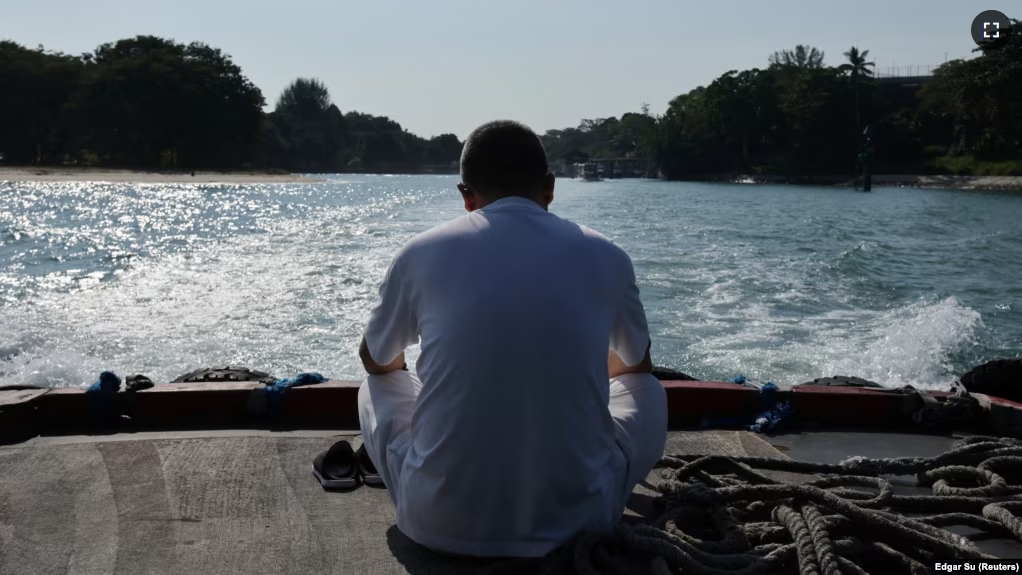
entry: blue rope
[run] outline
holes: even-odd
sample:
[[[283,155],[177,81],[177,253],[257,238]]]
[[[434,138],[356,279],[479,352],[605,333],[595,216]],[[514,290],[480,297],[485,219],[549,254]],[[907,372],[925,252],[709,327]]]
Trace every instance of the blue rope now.
[[[108,371],[103,371],[95,382],[87,388],[86,393],[98,396],[108,396],[117,393],[121,384],[121,379],[115,373]]]
[[[777,397],[778,387],[773,383],[768,381],[760,388],[760,396],[763,402],[770,407],[756,418],[754,423],[748,426],[749,430],[759,433],[773,431],[782,425],[790,417],[792,412],[790,402],[781,402]]]
[[[87,388],[85,392],[94,415],[98,417],[106,417],[110,415],[113,403],[113,399],[119,391],[122,383],[121,378],[111,371],[102,371],[97,380]],[[262,389],[267,401],[267,407],[270,414],[275,415],[280,413],[286,391],[293,387],[297,387],[316,384],[328,381],[327,377],[315,372],[302,372],[290,378],[276,379]]]
[[[86,389],[86,396],[89,400],[90,407],[93,413],[96,417],[106,417],[110,415],[114,396],[118,393],[121,385],[121,379],[115,373],[108,371],[102,371],[97,380]]]
[[[275,380],[274,383],[267,385],[262,389],[267,401],[267,409],[271,415],[279,414],[282,408],[284,395],[289,388],[317,384],[327,381],[327,378],[320,374],[315,372],[300,373],[292,378]]]
[[[700,422],[702,428],[721,427],[732,427],[739,426],[758,433],[774,431],[780,427],[791,417],[792,413],[790,402],[781,402],[777,396],[779,389],[773,382],[767,381],[760,388],[760,403],[767,408],[750,423],[747,418],[728,418],[724,419],[704,418]],[[748,381],[744,375],[740,374],[730,380],[730,384],[747,385]]]

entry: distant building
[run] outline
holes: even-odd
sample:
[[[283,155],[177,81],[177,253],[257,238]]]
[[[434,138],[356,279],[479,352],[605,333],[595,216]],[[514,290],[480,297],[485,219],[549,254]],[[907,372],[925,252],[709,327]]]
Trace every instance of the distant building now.
[[[569,178],[574,178],[576,175],[576,171],[574,165],[570,164],[563,160],[550,162],[549,169],[556,177]]]
[[[600,172],[604,178],[657,178],[657,167],[655,161],[649,158],[633,157],[628,158],[614,158],[591,160],[599,166]]]

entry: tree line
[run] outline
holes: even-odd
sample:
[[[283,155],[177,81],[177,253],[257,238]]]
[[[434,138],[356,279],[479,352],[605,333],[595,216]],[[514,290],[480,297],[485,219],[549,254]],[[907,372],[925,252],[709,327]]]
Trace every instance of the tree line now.
[[[570,162],[641,155],[655,159],[662,176],[673,179],[700,178],[724,174],[807,175],[850,175],[858,171],[864,131],[869,126],[874,173],[1022,175],[1022,43],[1022,36],[1013,34],[1008,45],[967,60],[954,60],[938,67],[932,76],[912,81],[900,78],[876,79],[868,51],[851,46],[838,66],[825,66],[823,52],[814,47],[801,45],[768,55],[766,68],[727,72],[708,84],[671,99],[665,114],[651,117],[646,106],[641,114],[626,114],[619,118],[585,120],[576,128],[549,131],[541,137],[552,157]]]
[[[203,43],[184,44],[150,35],[100,45],[95,51],[75,56],[0,40],[0,134],[0,156],[6,164],[60,165],[65,164],[142,168],[185,169],[275,168],[292,171],[323,172],[360,170],[411,170],[450,169],[460,156],[461,142],[451,133],[426,140],[408,132],[391,119],[352,111],[343,114],[331,101],[325,85],[314,79],[297,79],[283,91],[271,113],[263,113],[266,101],[260,89],[247,79],[228,55]]]
[[[57,164],[69,161],[97,164],[146,167],[163,166],[213,167],[242,165],[256,149],[264,101],[262,94],[221,51],[201,43],[185,45],[153,37],[144,36],[99,46],[95,51],[77,57],[39,48],[31,50],[9,41],[0,42],[0,132],[0,151],[8,164]]]
[[[1022,176],[1022,39],[1017,33],[1008,45],[967,60],[948,61],[917,86],[897,79],[876,79],[868,50],[851,47],[837,66],[826,66],[822,50],[802,45],[768,55],[765,68],[727,72],[708,84],[675,97],[662,115],[651,115],[649,107],[617,117],[584,120],[576,127],[546,131],[541,137],[553,162],[575,163],[600,158],[646,157],[654,159],[665,178],[693,178],[732,173],[799,175],[854,173],[866,126],[871,134],[875,173],[966,173]],[[389,118],[339,109],[320,80],[301,78],[288,85],[267,114],[263,93],[247,79],[228,55],[203,43],[182,44],[150,35],[100,45],[94,52],[74,56],[0,40],[0,136],[0,153],[7,164],[67,164],[176,169],[272,168],[308,172],[373,171],[447,171],[455,169],[462,144],[452,133],[425,140]]]

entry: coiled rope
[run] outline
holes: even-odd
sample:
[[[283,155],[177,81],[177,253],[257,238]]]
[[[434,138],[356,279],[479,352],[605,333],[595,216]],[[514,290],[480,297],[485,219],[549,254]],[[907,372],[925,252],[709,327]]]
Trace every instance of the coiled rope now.
[[[832,575],[872,573],[928,574],[936,562],[957,562],[995,559],[979,551],[970,538],[952,533],[943,527],[968,526],[981,532],[982,536],[1022,541],[1022,523],[1016,513],[1022,513],[1022,440],[977,436],[959,440],[951,451],[931,458],[912,457],[885,459],[850,458],[838,464],[821,464],[783,459],[690,455],[664,456],[654,507],[660,516],[649,523],[620,524],[614,533],[588,533],[537,563],[493,566],[492,572],[503,572],[576,573],[584,575],[687,573],[701,575],[796,573],[804,575]],[[928,495],[898,495],[886,475],[916,475],[920,485],[932,489]],[[763,470],[809,474],[804,481],[783,482],[763,474]]]

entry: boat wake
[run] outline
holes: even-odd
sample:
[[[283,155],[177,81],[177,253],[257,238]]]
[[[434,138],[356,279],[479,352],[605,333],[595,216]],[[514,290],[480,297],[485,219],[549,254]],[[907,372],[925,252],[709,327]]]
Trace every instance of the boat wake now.
[[[765,317],[745,321],[738,331],[695,342],[693,352],[723,375],[741,373],[758,379],[795,384],[830,375],[852,375],[875,381],[887,387],[910,385],[925,389],[944,389],[961,373],[952,360],[957,354],[975,343],[977,331],[983,327],[979,313],[963,305],[954,296],[942,299],[932,298],[884,311],[856,310],[831,311],[797,320],[789,320]]]
[[[0,223],[0,253],[13,263],[0,268],[0,384],[82,385],[93,382],[101,370],[144,374],[163,382],[203,365],[246,365],[282,377],[313,370],[333,378],[355,380],[364,376],[356,350],[376,290],[394,253],[414,234],[463,213],[449,178],[360,177],[320,185],[219,187],[44,184],[18,187],[10,199],[19,215]],[[652,335],[654,361],[703,379],[726,380],[738,375],[792,385],[831,375],[859,376],[889,386],[942,387],[980,362],[1017,355],[1019,291],[1001,276],[1016,263],[1009,232],[974,234],[975,225],[956,228],[930,214],[913,220],[920,197],[874,196],[891,203],[888,223],[876,221],[877,210],[843,193],[819,194],[788,188],[771,189],[773,200],[742,187],[621,183],[598,188],[567,181],[557,203],[558,214],[609,233],[633,258]],[[974,209],[973,218],[1003,213],[1008,220],[1017,214],[999,204]],[[937,240],[954,244],[958,259],[933,255]],[[804,213],[788,209],[795,201],[806,207]],[[413,368],[418,349],[411,349],[407,359]],[[942,210],[947,197],[932,197]],[[622,189],[634,200],[622,204]],[[971,196],[965,213],[980,200]]]

